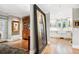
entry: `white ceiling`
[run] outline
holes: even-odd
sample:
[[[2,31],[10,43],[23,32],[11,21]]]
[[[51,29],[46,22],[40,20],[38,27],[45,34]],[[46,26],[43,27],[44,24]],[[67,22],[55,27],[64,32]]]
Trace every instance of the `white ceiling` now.
[[[9,15],[11,15],[21,17],[25,16],[30,15],[30,5],[28,4],[0,4],[0,11],[8,14]]]
[[[51,12],[55,12],[53,11],[57,12],[65,8],[79,8],[79,4],[38,4],[39,7],[46,13]]]
[[[4,12],[8,14],[9,15],[11,15],[21,17],[25,16],[30,15],[30,4],[0,4],[0,12]],[[61,10],[61,12],[64,11],[65,12],[67,8],[79,8],[79,5],[77,4],[38,4],[39,7],[46,13],[50,13],[51,17],[52,17],[52,15],[59,13]],[[64,10],[63,11],[63,9],[64,9]]]
[[[55,20],[57,18],[61,18],[64,17],[62,18],[72,17],[72,8],[79,8],[79,4],[38,4],[39,7],[46,13],[50,13],[50,20]]]

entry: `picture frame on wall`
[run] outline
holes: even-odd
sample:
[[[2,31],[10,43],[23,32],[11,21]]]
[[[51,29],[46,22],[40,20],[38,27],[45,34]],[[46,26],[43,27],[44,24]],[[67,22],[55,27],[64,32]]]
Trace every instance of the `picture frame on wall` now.
[[[79,28],[79,20],[73,20],[73,27],[75,28]]]
[[[19,21],[12,21],[12,35],[18,35],[19,34],[20,26]]]
[[[36,53],[41,53],[43,49],[44,49],[47,44],[47,35],[46,22],[46,16],[44,12],[36,5],[34,5],[34,26],[35,32],[36,46]]]

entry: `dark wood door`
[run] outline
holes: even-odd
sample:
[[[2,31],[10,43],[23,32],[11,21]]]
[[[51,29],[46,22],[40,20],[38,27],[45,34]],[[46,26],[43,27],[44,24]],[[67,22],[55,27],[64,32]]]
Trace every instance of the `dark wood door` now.
[[[22,36],[23,40],[22,47],[28,51],[30,50],[30,17],[28,16],[24,17],[23,18],[23,25]]]

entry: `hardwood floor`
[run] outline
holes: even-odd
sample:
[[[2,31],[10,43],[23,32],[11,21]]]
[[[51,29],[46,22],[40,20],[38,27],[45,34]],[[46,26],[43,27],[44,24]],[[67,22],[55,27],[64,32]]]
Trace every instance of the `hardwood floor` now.
[[[59,39],[50,39],[47,46],[46,47],[43,51],[42,54],[79,54],[79,49],[76,49],[72,48],[71,40]]]
[[[27,51],[28,49],[28,40],[22,40],[22,48],[26,49]]]
[[[19,40],[14,42],[10,44],[14,46],[12,47],[21,48],[22,48],[26,50],[27,52],[28,50],[28,40]]]

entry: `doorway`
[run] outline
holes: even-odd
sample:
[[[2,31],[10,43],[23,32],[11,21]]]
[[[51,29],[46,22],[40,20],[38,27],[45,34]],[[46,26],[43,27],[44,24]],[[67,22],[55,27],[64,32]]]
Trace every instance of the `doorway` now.
[[[26,16],[22,18],[23,25],[22,34],[22,48],[24,48],[27,52],[28,54],[30,50],[30,16]]]

